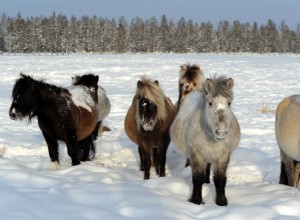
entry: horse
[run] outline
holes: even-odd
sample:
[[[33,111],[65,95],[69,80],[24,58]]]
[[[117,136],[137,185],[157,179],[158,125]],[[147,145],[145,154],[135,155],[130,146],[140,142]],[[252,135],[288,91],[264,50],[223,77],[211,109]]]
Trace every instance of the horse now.
[[[152,160],[157,174],[161,177],[165,176],[166,153],[170,142],[169,129],[174,117],[175,117],[176,111],[174,106],[170,99],[165,95],[158,82],[145,77],[141,77],[137,84],[136,94],[134,96],[125,118],[124,127],[127,135],[131,141],[138,145],[138,150],[140,157],[141,165],[140,170],[144,172],[144,178],[145,180],[150,178],[150,170],[152,165],[151,158]]]
[[[110,111],[111,107],[110,102],[107,96],[105,91],[102,87],[98,85],[99,77],[96,75],[90,73],[79,76],[79,75],[72,77],[72,85],[76,86],[79,85],[83,85],[89,88],[89,91],[95,102],[98,115],[97,123],[95,128],[91,135],[84,139],[78,142],[79,147],[80,151],[80,155],[81,161],[89,160],[94,159],[95,155],[95,146],[94,141],[98,138],[98,133],[102,133],[104,131],[108,131],[111,129],[102,126],[103,119],[107,117]]]
[[[99,79],[99,77],[92,74],[86,74],[81,76],[75,75],[77,76],[72,77],[72,84],[75,85],[84,85],[88,87],[93,91],[96,91],[97,95],[96,106],[98,114],[98,116],[97,129],[95,129],[94,136],[95,140],[97,138],[98,134],[101,134],[106,131],[111,131],[111,129],[107,127],[102,124],[104,119],[109,115],[111,108],[110,100],[109,99],[104,88],[100,86],[97,84]]]
[[[279,180],[279,183],[293,187],[298,187],[300,174],[300,132],[299,134],[300,126],[300,95],[293,95],[283,99],[278,105],[276,110],[275,125],[275,133],[277,142],[280,150],[281,164],[281,168]]]
[[[59,168],[59,151],[58,140],[64,141],[66,143],[68,154],[71,158],[73,166],[80,164],[79,155],[78,141],[82,140],[91,134],[96,126],[98,115],[95,102],[90,94],[89,89],[85,86],[73,86],[68,89],[49,84],[41,80],[36,80],[29,76],[21,73],[20,78],[16,80],[15,84],[12,91],[12,97],[13,101],[9,110],[9,115],[12,120],[21,120],[28,117],[28,122],[31,122],[32,118],[37,117],[38,123],[47,144],[51,162],[50,169],[55,170]]]
[[[234,114],[231,109],[231,104],[233,100],[233,79],[225,76],[215,76],[205,80],[203,90],[199,91],[195,90],[185,97],[175,118],[170,128],[170,134],[171,140],[178,149],[189,159],[191,163],[193,190],[189,201],[196,204],[204,204],[202,197],[202,184],[210,182],[209,177],[210,173],[207,168],[209,163],[213,165],[213,176],[216,192],[216,204],[220,206],[227,206],[228,202],[225,193],[225,188],[227,179],[226,172],[232,151],[237,147],[240,139],[240,129],[239,124]]]
[[[178,112],[180,105],[180,104],[186,95],[188,95],[191,91],[196,90],[200,90],[203,88],[203,84],[205,76],[199,66],[195,64],[191,65],[188,63],[180,66],[178,85],[179,96],[175,106]],[[185,165],[186,167],[190,165],[190,160],[189,162],[188,158]],[[209,173],[210,169],[208,166],[208,171]]]
[[[203,86],[204,76],[203,72],[202,71],[198,65],[194,64],[193,65],[187,64],[185,64],[180,66],[178,85],[178,87],[179,95],[177,103],[175,105],[176,109],[179,110],[180,104],[184,97],[192,91],[195,90],[201,90]]]

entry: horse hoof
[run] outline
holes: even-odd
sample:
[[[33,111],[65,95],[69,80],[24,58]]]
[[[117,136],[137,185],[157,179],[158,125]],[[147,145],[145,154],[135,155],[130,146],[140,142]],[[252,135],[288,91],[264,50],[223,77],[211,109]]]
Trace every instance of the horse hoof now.
[[[217,205],[222,206],[227,206],[228,204],[228,202],[225,196],[223,197],[221,197],[217,198],[216,203]]]
[[[80,161],[78,160],[74,161],[72,161],[72,166],[75,166],[80,164]]]
[[[200,199],[191,199],[193,198],[189,199],[188,201],[197,205],[203,205],[206,203],[204,202]]]
[[[51,162],[50,165],[49,170],[54,171],[59,169],[60,167],[57,161],[53,162]]]

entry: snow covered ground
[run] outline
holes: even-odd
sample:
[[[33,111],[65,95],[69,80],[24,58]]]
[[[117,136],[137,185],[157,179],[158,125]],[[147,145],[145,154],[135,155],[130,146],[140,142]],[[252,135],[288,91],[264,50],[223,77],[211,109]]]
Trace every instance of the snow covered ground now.
[[[0,55],[0,212],[0,219],[150,219],[241,219],[245,220],[262,219],[300,219],[300,190],[278,184],[279,170],[279,152],[274,133],[274,122],[275,116],[273,112],[280,100],[287,96],[300,92],[299,76],[300,72],[300,55],[251,55],[247,54],[231,55],[200,54],[178,55],[174,54],[166,55],[82,55],[57,56],[47,55],[40,56],[14,55]],[[135,91],[136,83],[140,75],[147,75],[158,80],[166,94],[175,102],[178,96],[177,85],[179,66],[187,62],[199,64],[203,70],[205,75],[224,74],[235,79],[233,110],[239,121],[242,134],[240,144],[233,154],[229,165],[226,192],[230,204],[226,207],[219,207],[214,202],[215,193],[213,184],[204,185],[203,190],[205,205],[198,206],[188,202],[192,187],[190,167],[184,168],[185,160],[171,143],[167,155],[167,177],[158,178],[152,170],[150,180],[143,181],[143,172],[139,171],[139,158],[136,145],[127,138],[123,128],[124,118]],[[11,90],[21,71],[38,79],[44,79],[50,83],[66,87],[71,84],[71,76],[92,72],[100,76],[100,84],[107,92],[112,106],[110,114],[104,123],[112,129],[97,140],[97,155],[95,160],[72,167],[64,143],[60,143],[61,170],[49,171],[50,161],[47,148],[36,120],[29,124],[25,121],[12,121],[7,114],[11,103]]]

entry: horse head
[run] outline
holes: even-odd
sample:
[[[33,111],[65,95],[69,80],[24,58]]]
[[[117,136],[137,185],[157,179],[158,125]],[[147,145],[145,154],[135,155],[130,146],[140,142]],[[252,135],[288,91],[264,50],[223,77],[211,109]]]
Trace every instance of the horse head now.
[[[140,119],[140,124],[142,128],[146,131],[152,131],[157,121],[157,107],[153,102],[149,101],[146,97],[141,96],[139,97],[138,98],[138,111]]]
[[[225,139],[229,132],[230,121],[232,116],[232,112],[230,106],[233,99],[233,95],[232,88],[234,83],[232,78],[226,78],[225,75],[217,78],[211,79],[207,79],[204,84],[205,96],[206,104],[205,106],[206,110],[205,117],[208,125],[213,133],[215,139]]]
[[[159,120],[164,120],[166,116],[166,112],[164,100],[164,94],[159,86],[159,82],[157,80],[153,81],[143,78],[137,82],[137,94],[138,100],[137,98],[136,115],[136,119],[139,129],[143,129],[145,131],[153,131],[156,124]]]
[[[20,120],[26,117],[29,117],[29,121],[35,115],[37,106],[37,96],[35,82],[30,76],[27,76],[21,73],[19,78],[16,82],[13,89],[12,94],[12,99],[13,99],[9,112],[11,119],[15,120],[20,119]]]
[[[96,103],[98,100],[98,85],[99,77],[98,75],[90,74],[86,74],[81,76],[76,75],[75,77],[72,77],[72,83],[74,86],[78,85],[82,85],[88,87],[91,95],[95,101]]]
[[[193,90],[200,90],[202,87],[203,74],[199,66],[195,64],[194,65],[186,64],[180,67],[179,87],[180,95],[181,98],[185,96]]]

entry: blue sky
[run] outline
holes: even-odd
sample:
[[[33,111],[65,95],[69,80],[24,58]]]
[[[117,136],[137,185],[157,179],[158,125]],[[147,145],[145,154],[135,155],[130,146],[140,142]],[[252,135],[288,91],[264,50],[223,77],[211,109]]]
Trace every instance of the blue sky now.
[[[274,21],[279,25],[283,19],[292,29],[296,29],[298,23],[300,23],[300,0],[0,0],[0,14],[5,13],[10,16],[14,17],[19,11],[23,17],[25,16],[49,16],[55,11],[57,14],[62,13],[68,16],[74,15],[78,17],[85,15],[91,16],[95,15],[99,17],[118,18],[123,15],[129,21],[134,17],[141,17],[145,19],[155,16],[159,18],[164,15],[177,21],[181,17],[192,20],[197,23],[211,21],[214,25],[223,20],[227,20],[231,22],[237,20],[251,23],[255,21],[261,24],[266,24],[269,18]]]

